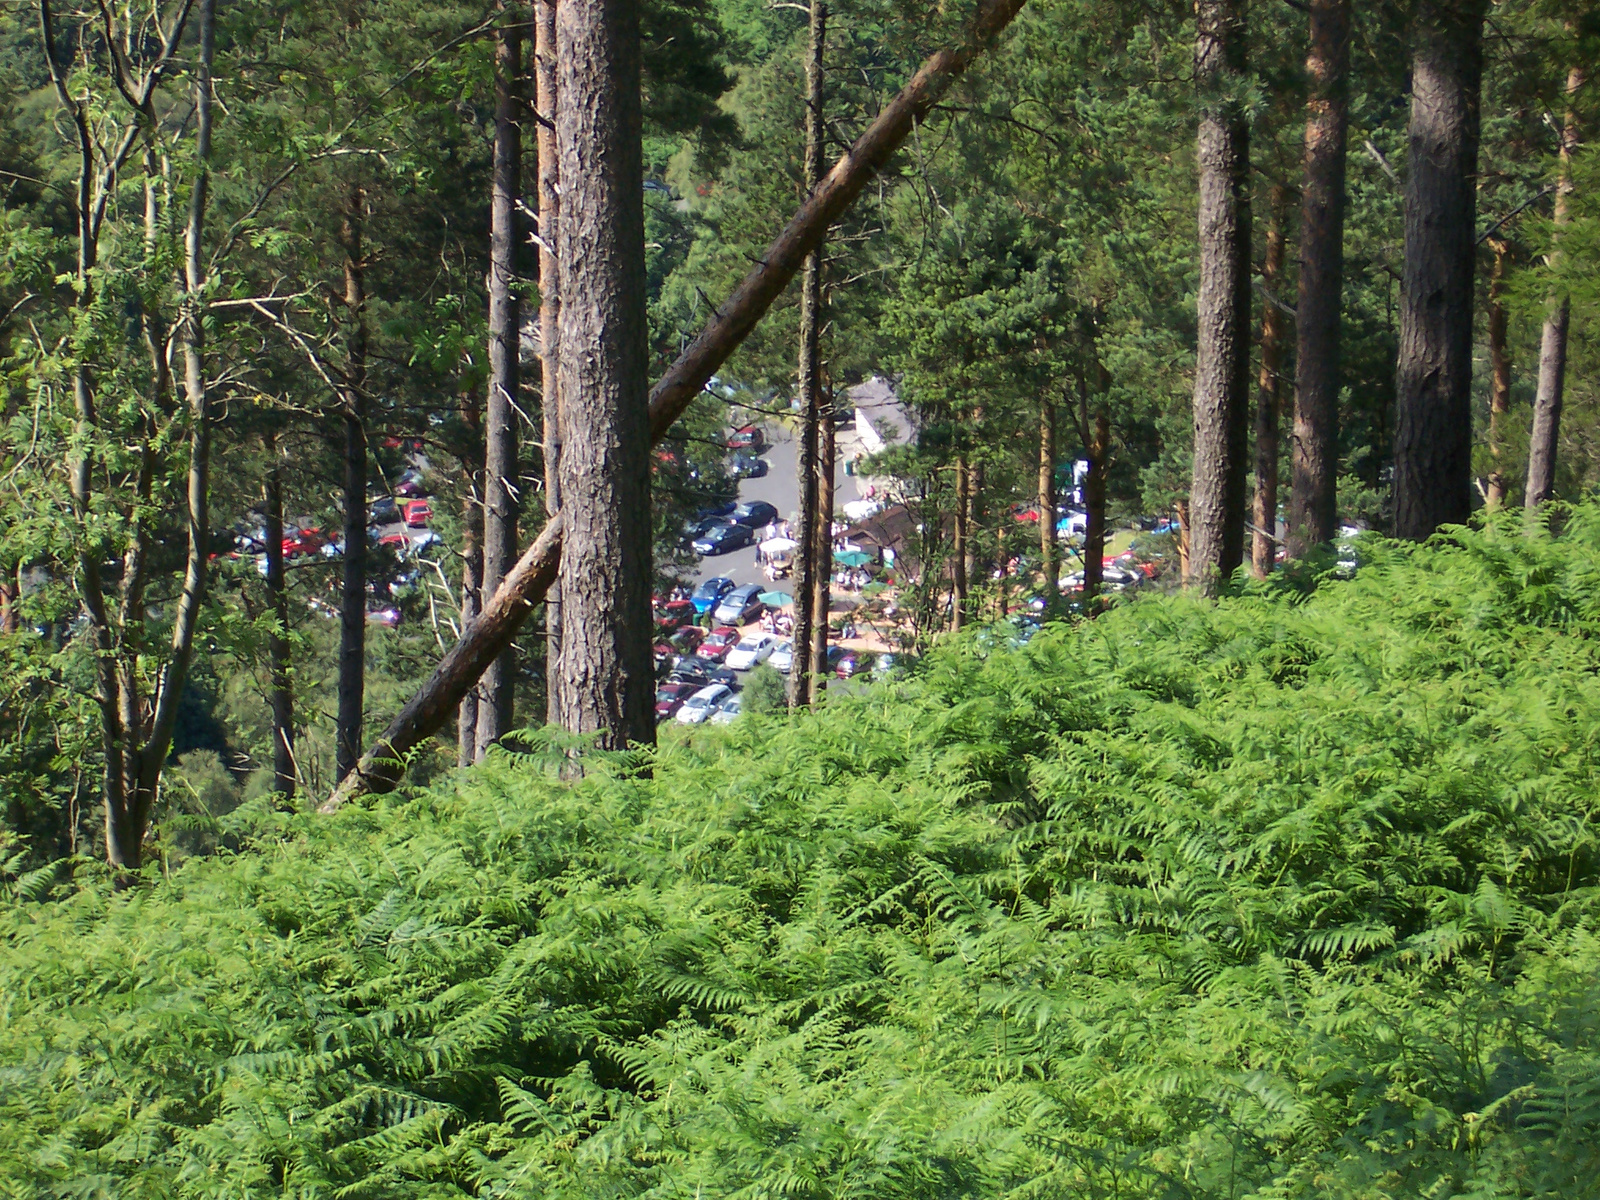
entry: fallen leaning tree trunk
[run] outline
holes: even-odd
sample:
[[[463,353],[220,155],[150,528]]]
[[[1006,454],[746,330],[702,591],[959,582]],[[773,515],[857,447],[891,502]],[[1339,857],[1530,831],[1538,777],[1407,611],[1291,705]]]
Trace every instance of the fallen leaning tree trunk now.
[[[825,177],[725,303],[652,389],[649,400],[652,443],[660,440],[794,278],[809,253],[982,49],[1001,33],[1021,9],[1026,0],[981,0],[960,44],[934,53]],[[434,672],[321,807],[325,813],[365,794],[390,792],[403,777],[406,755],[448,723],[463,697],[511,640],[557,577],[562,543],[562,520],[558,514],[547,524]]]

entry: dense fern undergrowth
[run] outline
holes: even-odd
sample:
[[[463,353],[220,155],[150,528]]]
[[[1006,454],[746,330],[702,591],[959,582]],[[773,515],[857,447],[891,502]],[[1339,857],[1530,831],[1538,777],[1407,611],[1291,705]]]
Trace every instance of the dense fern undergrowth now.
[[[1132,602],[1087,625],[1051,627],[1023,649],[986,652],[981,637],[936,652],[916,679],[840,699],[806,716],[761,718],[670,737],[647,780],[611,760],[574,785],[553,769],[559,748],[537,740],[427,790],[326,819],[251,809],[238,815],[241,851],[191,861],[133,891],[14,880],[0,958],[0,1180],[10,1196],[235,1197],[1156,1197],[1591,1197],[1600,1192],[1600,845],[1600,509],[1579,508],[1559,538],[1500,527],[1408,549],[1374,542],[1357,577],[1303,594],[1283,584],[1211,604],[1180,597]]]

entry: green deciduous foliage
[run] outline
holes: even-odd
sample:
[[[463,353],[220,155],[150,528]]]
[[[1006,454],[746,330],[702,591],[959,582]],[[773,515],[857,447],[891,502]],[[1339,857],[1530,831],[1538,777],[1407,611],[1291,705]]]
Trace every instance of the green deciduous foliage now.
[[[50,878],[14,879],[3,913],[0,1180],[17,1196],[87,1190],[126,1196],[697,1196],[1588,1197],[1600,1142],[1596,815],[1600,510],[1583,507],[1559,536],[1502,526],[1413,548],[1366,540],[1353,581],[1281,579],[1218,603],[1162,597],[1116,607],[1091,624],[1051,626],[1018,651],[976,635],[934,653],[914,680],[836,698],[797,719],[751,716],[663,748],[645,779],[613,757],[575,784],[561,778],[564,747],[539,736],[425,792],[314,820],[248,805],[216,819],[240,852],[186,861],[144,888],[50,893]]]

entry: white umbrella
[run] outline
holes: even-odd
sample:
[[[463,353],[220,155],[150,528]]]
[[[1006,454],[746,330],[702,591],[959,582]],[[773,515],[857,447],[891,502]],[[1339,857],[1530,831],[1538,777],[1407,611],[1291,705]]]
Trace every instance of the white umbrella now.
[[[774,537],[761,542],[759,546],[760,550],[767,553],[782,553],[795,549],[798,544],[795,540],[784,537]]]

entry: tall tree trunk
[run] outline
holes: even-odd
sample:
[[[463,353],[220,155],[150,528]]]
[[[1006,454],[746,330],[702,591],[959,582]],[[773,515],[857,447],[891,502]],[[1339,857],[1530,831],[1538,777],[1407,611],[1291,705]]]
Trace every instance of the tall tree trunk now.
[[[348,329],[342,400],[344,437],[343,470],[344,542],[336,731],[336,777],[341,781],[358,762],[361,750],[364,701],[365,633],[367,568],[367,398],[366,394],[367,342],[362,235],[365,200],[365,188],[354,184],[347,193],[340,238],[344,254],[344,308]]]
[[[1394,501],[1395,535],[1415,540],[1425,539],[1442,524],[1466,522],[1471,512],[1471,388],[1476,179],[1479,138],[1482,55],[1481,28],[1486,0],[1419,0],[1414,26],[1400,341],[1397,366]]]
[[[517,558],[518,505],[518,412],[520,381],[520,302],[516,287],[517,202],[521,191],[521,120],[522,34],[515,18],[496,33],[494,49],[496,107],[492,175],[488,337],[489,386],[485,412],[485,450],[482,588],[493,593]],[[511,728],[514,714],[515,651],[509,645],[489,668],[479,688],[476,758],[481,761],[493,744]]]
[[[1525,504],[1530,511],[1553,497],[1555,468],[1563,400],[1571,301],[1560,289],[1549,297],[1542,330],[1537,389],[1535,400]],[[1563,227],[1568,223],[1572,186],[1571,159],[1578,143],[1577,117],[1570,102],[1584,82],[1583,72],[1575,66],[1569,70],[1566,87],[1569,103],[1562,130],[1554,208],[1554,229],[1548,263],[1553,268],[1558,264],[1559,242]]]
[[[1097,315],[1090,320],[1090,345],[1094,377],[1093,394],[1101,397],[1098,406],[1093,403],[1088,374],[1079,373],[1078,433],[1085,450],[1088,466],[1083,486],[1086,519],[1083,554],[1083,584],[1080,598],[1087,603],[1101,592],[1104,580],[1104,551],[1107,538],[1107,494],[1106,477],[1109,453],[1109,418],[1105,408],[1105,397],[1109,389],[1109,375],[1094,348],[1099,321]]]
[[[19,589],[10,581],[0,582],[0,634],[13,634],[18,632],[19,626],[16,606]]]
[[[1301,558],[1310,547],[1330,541],[1336,533],[1344,216],[1346,204],[1345,176],[1349,102],[1351,0],[1310,0],[1310,49],[1307,60],[1308,95],[1299,242],[1300,270],[1298,283],[1296,381],[1292,442],[1292,474],[1286,553]]]
[[[1512,366],[1508,344],[1508,319],[1504,303],[1504,274],[1510,246],[1503,238],[1490,238],[1493,261],[1487,299],[1487,327],[1491,365],[1489,444],[1492,462],[1485,490],[1485,507],[1492,511],[1504,506],[1508,488],[1502,468],[1504,425],[1509,409]]]
[[[642,173],[639,10],[630,0],[561,0],[557,13],[558,137],[562,191],[560,262],[560,392],[566,436],[561,460],[563,616],[560,707],[568,730],[596,734],[602,748],[654,743],[649,442]]]
[[[1039,409],[1039,443],[1037,489],[1037,505],[1039,513],[1039,536],[1043,578],[1045,611],[1050,614],[1059,607],[1060,549],[1056,531],[1056,515],[1057,499],[1055,486],[1056,442],[1056,407],[1046,391],[1041,391]]]
[[[967,572],[970,504],[970,476],[965,452],[957,455],[954,467],[955,482],[954,526],[951,565],[952,584],[951,593],[951,629],[958,632],[965,621],[969,590],[969,581]]]
[[[268,638],[269,686],[272,727],[274,791],[288,798],[295,794],[297,778],[295,764],[288,597],[284,576],[283,537],[283,499],[279,450],[275,434],[269,431],[265,437],[265,450],[268,461],[264,483],[266,550],[266,589],[273,622]]]
[[[821,241],[805,258],[799,309],[799,354],[797,380],[801,411],[801,428],[797,448],[800,518],[796,579],[796,623],[791,661],[790,700],[792,707],[813,703],[825,658],[827,610],[820,602],[831,567],[831,539],[820,536],[823,521],[819,462],[823,414],[820,349],[823,249]],[[804,163],[804,184],[808,198],[822,179],[824,160],[824,63],[827,11],[823,0],[812,0],[809,6]],[[819,658],[815,650],[819,629],[824,650]]]
[[[1195,75],[1203,106],[1198,133],[1200,278],[1198,300],[1198,336],[1194,401],[1194,470],[1190,501],[1193,522],[1190,564],[1191,580],[1212,593],[1242,562],[1245,518],[1250,292],[1250,203],[1248,127],[1241,94],[1247,63],[1245,0],[1198,0]]]
[[[933,53],[839,160],[810,199],[799,208],[724,303],[650,390],[648,412],[651,441],[661,440],[800,271],[806,256],[898,149],[977,56],[1003,33],[1021,9],[1024,0],[983,0],[955,42]],[[364,755],[358,771],[341,783],[320,807],[329,812],[362,795],[392,791],[403,776],[402,757],[441,729],[488,663],[515,634],[531,609],[544,599],[561,566],[566,533],[564,516],[557,516],[541,532],[494,595],[485,599],[481,616],[448,653]]]
[[[462,503],[462,572],[460,594],[460,623],[465,631],[479,615],[482,600],[483,462],[482,419],[473,389],[463,388],[459,404],[460,415],[467,430],[467,451],[463,461],[466,489]],[[469,766],[477,759],[477,734],[482,696],[481,680],[461,700],[457,716],[457,767]]]
[[[559,158],[554,125],[557,108],[556,79],[556,0],[534,0],[535,47],[534,51],[537,165],[538,249],[543,456],[545,477],[545,505],[547,517],[552,519],[561,508],[560,471],[562,424],[559,385],[559,270],[556,257],[560,211]],[[562,725],[558,690],[554,685],[560,659],[562,616],[561,592],[559,577],[548,592],[545,604],[546,646],[546,723]]]
[[[817,479],[816,524],[815,528],[817,569],[814,588],[813,663],[812,701],[818,699],[827,686],[828,635],[831,618],[831,580],[833,565],[832,521],[834,512],[834,478],[836,466],[836,441],[834,421],[834,392],[824,385],[820,416]]]
[[[1265,578],[1274,566],[1277,542],[1279,435],[1282,388],[1281,371],[1283,316],[1277,305],[1269,301],[1263,305],[1260,341],[1260,370],[1258,375],[1255,421],[1255,467],[1254,528],[1252,542],[1252,569],[1257,578]],[[1271,188],[1262,279],[1269,296],[1276,299],[1282,281],[1285,247],[1284,225],[1288,203],[1288,189],[1275,183]]]
[[[1105,549],[1108,531],[1107,514],[1107,471],[1109,464],[1110,438],[1108,415],[1103,405],[1093,412],[1090,435],[1086,440],[1089,468],[1084,481],[1085,507],[1087,518],[1084,543],[1084,585],[1082,597],[1085,601],[1093,598],[1103,588]]]

